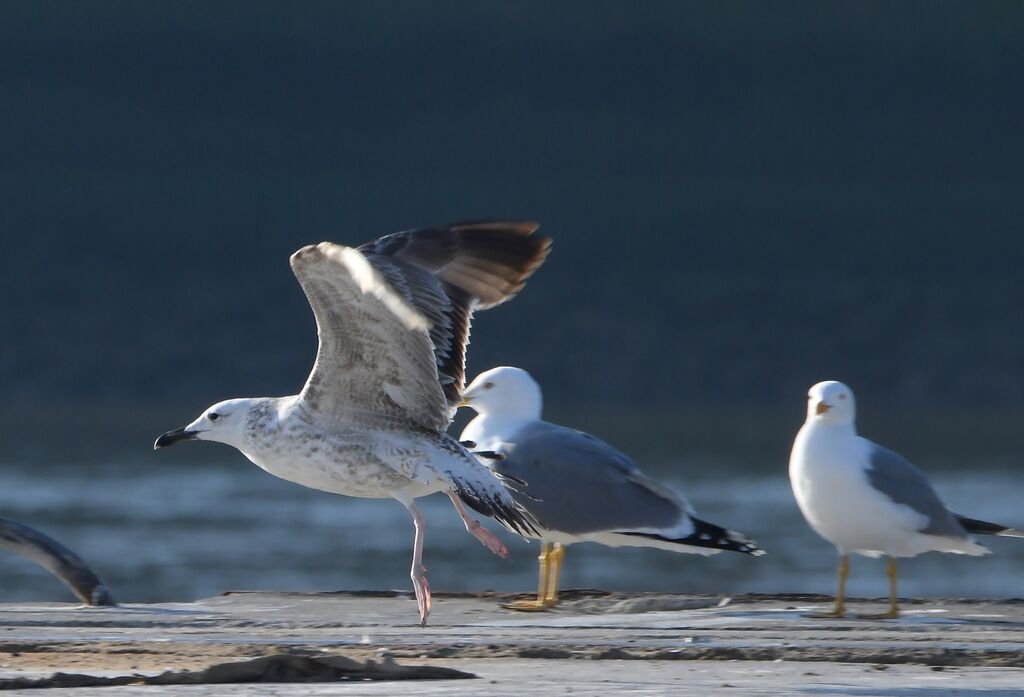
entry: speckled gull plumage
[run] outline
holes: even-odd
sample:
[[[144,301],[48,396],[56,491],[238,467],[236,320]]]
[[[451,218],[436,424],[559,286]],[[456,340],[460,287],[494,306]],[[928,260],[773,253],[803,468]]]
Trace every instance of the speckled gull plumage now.
[[[464,387],[465,352],[473,310],[489,308],[513,297],[545,259],[551,241],[535,234],[536,223],[479,221],[392,234],[356,249],[326,242],[298,250],[289,261],[316,317],[319,345],[313,369],[300,393],[290,397],[235,399],[215,404],[185,428],[163,434],[155,443],[158,448],[189,438],[229,443],[270,474],[313,488],[351,496],[397,499],[411,511],[416,528],[412,577],[422,624],[430,612],[430,594],[421,560],[424,524],[413,499],[441,491],[449,496],[469,531],[496,554],[508,554],[502,542],[466,514],[462,503],[526,535],[536,531],[534,518],[516,503],[502,478],[484,467],[464,446],[445,432]]]

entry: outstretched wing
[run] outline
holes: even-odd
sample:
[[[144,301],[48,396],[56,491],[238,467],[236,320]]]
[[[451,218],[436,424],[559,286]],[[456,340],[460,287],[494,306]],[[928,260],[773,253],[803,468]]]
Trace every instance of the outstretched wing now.
[[[465,355],[473,312],[495,306],[514,297],[546,258],[551,242],[549,238],[533,234],[538,227],[537,222],[494,220],[455,223],[388,235],[358,248],[374,268],[391,284],[392,288],[429,322],[439,380],[450,409],[457,408],[464,387]]]
[[[306,295],[316,318],[319,341],[316,361],[300,396],[319,418],[341,423],[360,417],[438,431],[444,430],[448,423],[448,406],[439,383],[428,319],[406,301],[356,249],[325,242],[298,250],[290,259],[292,269]]]

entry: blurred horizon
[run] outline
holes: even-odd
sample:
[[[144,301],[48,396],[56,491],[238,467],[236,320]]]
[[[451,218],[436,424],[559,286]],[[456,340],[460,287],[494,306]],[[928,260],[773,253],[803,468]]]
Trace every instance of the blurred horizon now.
[[[341,497],[279,480],[242,461],[239,455],[200,467],[188,466],[171,451],[162,466],[139,469],[126,462],[109,462],[89,469],[64,465],[7,474],[8,487],[0,488],[0,509],[9,517],[48,533],[77,552],[109,585],[117,601],[126,603],[186,601],[235,590],[303,591],[409,589],[408,565],[413,533],[409,513],[396,501]],[[686,496],[702,518],[752,536],[767,553],[763,558],[728,552],[710,557],[639,548],[612,548],[590,543],[569,546],[562,588],[730,594],[748,592],[833,593],[835,581],[836,550],[808,527],[794,504],[786,475],[768,475],[758,462],[753,473],[723,472],[716,463],[694,460],[689,470],[656,461],[647,470]],[[503,538],[512,554],[506,561],[493,555],[468,535],[445,496],[435,495],[417,501],[428,523],[424,552],[433,590],[453,591],[495,590],[529,592],[536,587],[537,545],[514,536],[487,519],[482,523]],[[900,594],[909,597],[1020,597],[1019,571],[1024,555],[1020,540],[987,537],[983,541],[994,553],[980,558],[934,553],[900,561]],[[943,472],[931,479],[945,502],[957,511],[1020,526],[1015,470]],[[0,553],[5,602],[72,601],[70,593],[45,570],[23,557]],[[886,587],[882,561],[854,557],[849,592],[853,596],[882,597]]]

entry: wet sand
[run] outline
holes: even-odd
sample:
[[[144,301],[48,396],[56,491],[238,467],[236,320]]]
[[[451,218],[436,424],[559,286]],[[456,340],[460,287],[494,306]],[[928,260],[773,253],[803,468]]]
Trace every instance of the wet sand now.
[[[518,596],[437,594],[429,626],[418,627],[414,601],[406,593],[232,593],[195,602],[88,608],[59,603],[0,605],[0,678],[47,676],[58,671],[96,675],[155,674],[168,670],[199,670],[220,663],[276,654],[342,655],[361,661],[391,658],[403,665],[445,666],[475,674],[479,680],[446,680],[406,683],[275,684],[274,694],[384,695],[414,689],[424,693],[518,695],[606,694],[627,688],[633,694],[657,694],[679,689],[714,691],[718,694],[951,696],[984,689],[999,697],[1024,694],[1024,600],[947,600],[907,601],[901,620],[815,619],[805,614],[829,608],[830,599],[821,596],[789,595],[723,597],[661,594],[615,594],[579,590],[567,593],[565,603],[552,613],[523,614],[501,608],[500,603]],[[215,685],[209,686],[78,688],[73,694],[187,691],[191,694],[267,694],[268,685]],[[853,611],[881,611],[885,603],[879,599],[851,601]]]

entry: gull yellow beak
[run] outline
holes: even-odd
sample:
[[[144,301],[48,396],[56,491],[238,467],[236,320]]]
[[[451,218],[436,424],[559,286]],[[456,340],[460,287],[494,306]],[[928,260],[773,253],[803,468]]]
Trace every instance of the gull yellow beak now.
[[[817,404],[815,411],[816,415],[821,415],[829,411],[832,407],[826,403],[822,401]]]
[[[471,401],[472,400],[464,395],[460,401],[458,406],[461,408],[462,407],[466,407],[470,405]]]

